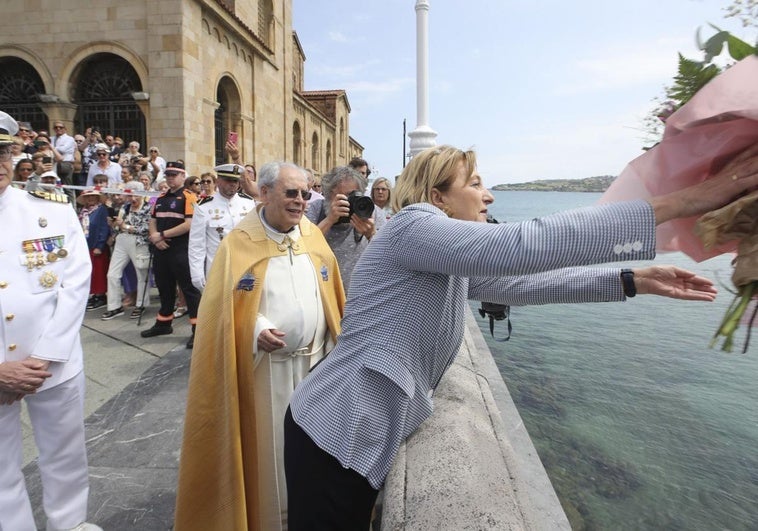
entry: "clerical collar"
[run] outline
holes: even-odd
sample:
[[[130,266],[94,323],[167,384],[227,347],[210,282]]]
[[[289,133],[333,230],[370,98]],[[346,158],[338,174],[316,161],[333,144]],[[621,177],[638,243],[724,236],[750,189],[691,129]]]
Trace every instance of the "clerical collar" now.
[[[294,242],[300,239],[300,234],[299,225],[295,225],[286,233],[281,232],[270,226],[265,219],[265,207],[260,209],[259,215],[267,236],[269,238],[280,244],[284,241],[285,237],[289,237]]]

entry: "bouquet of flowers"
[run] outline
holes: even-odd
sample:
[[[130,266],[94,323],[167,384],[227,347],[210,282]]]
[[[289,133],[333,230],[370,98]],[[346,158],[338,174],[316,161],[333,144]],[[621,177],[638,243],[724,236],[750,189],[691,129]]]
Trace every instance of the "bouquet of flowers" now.
[[[732,280],[737,289],[736,295],[711,342],[711,348],[715,345],[721,335],[725,338],[721,349],[731,353],[733,346],[733,336],[752,301],[754,307],[748,320],[748,325],[752,326],[758,312],[758,301],[753,298],[758,296],[758,190],[718,210],[710,212],[698,220],[695,229],[706,248],[732,241],[738,241],[737,253],[733,262],[734,268]],[[746,352],[749,345],[750,335],[749,327],[742,353]]]
[[[600,203],[659,196],[700,182],[747,148],[758,144],[758,92],[754,88],[758,83],[758,56],[749,55],[714,78],[701,88],[683,105],[666,119],[663,140],[629,164],[601,198]],[[657,251],[681,251],[698,262],[727,252],[737,252],[733,281],[738,291],[737,298],[721,324],[712,344],[724,337],[723,350],[732,350],[732,336],[758,290],[758,198],[755,193],[704,217],[696,231],[697,218],[673,220],[656,227]]]

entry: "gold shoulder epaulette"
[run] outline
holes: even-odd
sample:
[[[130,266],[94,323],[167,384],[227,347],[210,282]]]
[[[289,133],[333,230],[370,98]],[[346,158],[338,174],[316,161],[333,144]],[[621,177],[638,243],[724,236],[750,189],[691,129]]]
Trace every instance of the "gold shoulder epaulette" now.
[[[29,192],[29,194],[35,197],[58,203],[68,204],[70,201],[69,195],[55,193],[37,189]]]

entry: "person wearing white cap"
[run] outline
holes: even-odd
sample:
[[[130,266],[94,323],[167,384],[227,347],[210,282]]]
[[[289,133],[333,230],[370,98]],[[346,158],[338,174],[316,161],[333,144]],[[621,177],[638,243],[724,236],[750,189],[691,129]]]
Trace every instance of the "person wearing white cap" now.
[[[10,148],[11,136],[16,133],[17,123],[7,114],[0,112],[0,223],[3,227],[3,236],[0,240],[0,310],[3,315],[3,325],[0,329],[0,476],[0,530],[36,531],[36,525],[22,470],[23,456],[23,439],[21,427],[21,399],[26,403],[39,453],[38,464],[42,481],[44,511],[47,517],[47,529],[89,531],[101,530],[98,526],[86,523],[89,485],[83,414],[84,394],[83,356],[79,333],[89,290],[90,264],[86,242],[74,210],[68,206],[67,196],[50,200],[50,194],[40,189],[30,193],[9,186],[12,174]]]
[[[194,210],[190,231],[188,252],[191,277],[193,285],[202,291],[214,256],[222,239],[232,230],[247,213],[255,209],[255,200],[240,191],[240,179],[245,170],[242,166],[234,164],[225,164],[213,168],[217,175],[216,192],[212,195],[201,200]]]
[[[95,147],[95,151],[97,160],[89,167],[86,186],[90,187],[93,186],[93,179],[96,174],[104,174],[108,176],[108,187],[116,188],[122,181],[121,174],[121,166],[109,160],[110,149],[105,143],[98,143]]]

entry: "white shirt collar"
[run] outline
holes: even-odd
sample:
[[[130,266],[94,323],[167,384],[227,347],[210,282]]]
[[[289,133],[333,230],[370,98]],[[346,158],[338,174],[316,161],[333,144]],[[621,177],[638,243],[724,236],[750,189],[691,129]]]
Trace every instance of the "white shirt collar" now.
[[[284,241],[285,237],[289,237],[294,242],[299,240],[300,234],[299,225],[295,225],[289,232],[285,233],[279,232],[268,224],[265,218],[264,211],[265,213],[265,207],[260,209],[259,216],[264,227],[267,237],[280,244]]]

